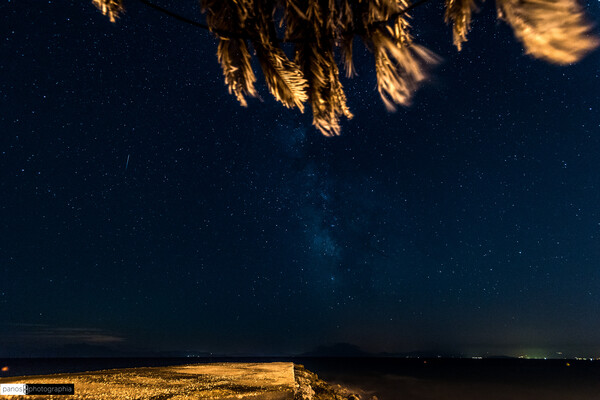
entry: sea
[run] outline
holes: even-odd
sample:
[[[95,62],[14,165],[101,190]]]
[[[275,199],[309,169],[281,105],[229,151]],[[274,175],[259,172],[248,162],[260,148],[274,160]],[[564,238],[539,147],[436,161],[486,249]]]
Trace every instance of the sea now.
[[[288,361],[301,364],[327,382],[344,386],[361,395],[361,399],[398,400],[600,400],[600,360],[585,360],[481,359],[419,358],[314,358],[206,358],[186,357],[182,358],[56,358],[0,359],[0,367],[8,367],[0,373],[1,378],[29,375],[40,375],[101,370],[119,368],[150,367],[219,362],[257,362]]]

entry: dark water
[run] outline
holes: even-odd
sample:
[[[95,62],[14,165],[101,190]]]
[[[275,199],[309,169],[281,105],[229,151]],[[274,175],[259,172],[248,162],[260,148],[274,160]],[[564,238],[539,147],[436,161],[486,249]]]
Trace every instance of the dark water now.
[[[323,358],[286,359],[276,358],[238,358],[234,359],[210,358],[72,358],[68,359],[0,359],[0,366],[8,366],[10,370],[0,373],[1,377],[88,371],[106,369],[176,365],[196,363],[235,361],[244,362],[291,361],[302,364],[328,382],[341,384],[360,392],[364,400],[375,396],[380,400],[557,400],[600,400],[600,361],[492,359],[482,360],[458,359]]]
[[[333,359],[303,360],[306,368],[318,373],[321,378],[329,382],[338,383],[362,391],[365,399],[374,396],[381,400],[557,400],[600,400],[600,361],[493,359],[478,360],[466,359],[374,359]]]

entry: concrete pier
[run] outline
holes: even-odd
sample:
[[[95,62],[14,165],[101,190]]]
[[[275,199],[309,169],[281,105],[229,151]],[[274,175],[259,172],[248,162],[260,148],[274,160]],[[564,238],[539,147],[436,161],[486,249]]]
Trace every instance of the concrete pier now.
[[[75,394],[67,396],[52,396],[47,398],[65,399],[124,399],[132,400],[155,399],[173,400],[204,399],[243,399],[266,400],[293,400],[295,387],[294,363],[276,362],[278,363],[234,363],[200,364],[177,366],[119,369],[77,373],[5,378],[0,379],[0,384],[13,383],[57,384],[74,384]],[[3,399],[23,399],[23,396],[2,396]],[[45,398],[45,396],[33,396],[38,399]]]

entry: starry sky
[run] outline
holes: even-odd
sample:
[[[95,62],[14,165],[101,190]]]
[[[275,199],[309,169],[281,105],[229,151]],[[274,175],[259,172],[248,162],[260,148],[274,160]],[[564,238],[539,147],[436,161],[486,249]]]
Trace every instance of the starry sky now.
[[[342,137],[324,138],[311,126],[311,115],[284,108],[270,96],[257,67],[261,100],[253,99],[245,109],[227,92],[216,57],[216,39],[208,33],[130,1],[125,15],[113,25],[87,1],[0,1],[0,355],[29,356],[62,346],[84,344],[124,350],[202,352],[263,355],[296,354],[327,344],[350,343],[370,352],[396,353],[431,349],[458,354],[566,354],[600,356],[600,52],[593,53],[576,65],[559,67],[528,57],[506,24],[496,21],[493,3],[484,3],[461,53],[452,48],[451,29],[444,24],[441,2],[434,0],[412,12],[415,41],[438,54],[443,60],[415,97],[413,106],[388,114],[377,92],[372,54],[357,45],[356,62],[359,77],[342,80],[355,118],[342,124]],[[155,1],[189,18],[205,21],[196,2]],[[591,20],[600,21],[600,4],[595,1],[584,4]]]

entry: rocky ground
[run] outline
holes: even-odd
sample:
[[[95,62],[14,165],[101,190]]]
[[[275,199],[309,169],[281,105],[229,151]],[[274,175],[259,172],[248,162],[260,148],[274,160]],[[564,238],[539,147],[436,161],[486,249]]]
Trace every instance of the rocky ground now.
[[[11,383],[32,383],[43,384],[72,383],[75,387],[75,395],[63,396],[34,396],[35,399],[52,398],[67,400],[81,399],[166,400],[201,399],[238,399],[271,400],[359,400],[358,396],[337,385],[331,385],[319,379],[317,375],[305,369],[301,366],[290,363],[221,363],[216,364],[192,365],[165,367],[118,369],[80,373],[4,378],[0,379],[0,384]],[[16,396],[1,396],[6,399],[23,399]]]
[[[362,399],[358,395],[339,385],[332,385],[318,378],[317,374],[307,370],[301,365],[294,365],[294,370],[296,387],[294,400],[358,400]],[[371,400],[377,400],[376,398]]]

